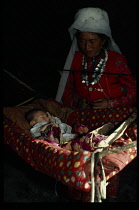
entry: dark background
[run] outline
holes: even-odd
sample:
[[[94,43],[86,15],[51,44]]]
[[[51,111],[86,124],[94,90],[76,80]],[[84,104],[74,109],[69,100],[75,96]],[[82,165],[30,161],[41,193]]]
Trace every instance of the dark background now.
[[[106,0],[53,0],[49,1],[47,0],[19,1],[15,0],[9,1],[5,0],[3,3],[2,12],[3,28],[2,32],[3,54],[3,67],[5,68],[34,89],[50,97],[55,97],[60,77],[58,71],[63,69],[64,64],[71,45],[70,35],[69,37],[68,29],[74,20],[74,16],[78,9],[85,7],[99,7],[107,11],[109,16],[112,33],[113,38],[120,48],[122,52],[126,57],[130,68],[134,75],[136,74],[136,56],[135,52],[136,40],[136,1]],[[6,105],[9,105],[12,100],[14,100],[14,94],[11,95],[13,96],[8,104],[6,100]]]
[[[69,37],[68,29],[73,22],[74,16],[78,9],[85,7],[99,7],[107,11],[109,16],[112,33],[114,39],[127,59],[130,68],[134,75],[136,75],[136,21],[136,1],[108,0],[49,0],[26,1],[18,0],[14,0],[10,1],[4,0],[2,6],[2,37],[3,51],[2,67],[16,76],[21,80],[34,89],[48,97],[55,97],[60,77],[58,71],[63,69],[64,64],[71,45],[70,35]],[[62,193],[61,197],[57,197],[55,193],[56,181],[50,177],[36,171],[7,146],[5,144],[4,149],[4,202],[26,203],[39,202],[70,202]],[[33,93],[8,76],[6,73],[3,73],[3,87],[4,93],[3,106],[13,106],[33,96]],[[119,200],[121,202],[136,202],[136,159],[121,171],[121,184]]]

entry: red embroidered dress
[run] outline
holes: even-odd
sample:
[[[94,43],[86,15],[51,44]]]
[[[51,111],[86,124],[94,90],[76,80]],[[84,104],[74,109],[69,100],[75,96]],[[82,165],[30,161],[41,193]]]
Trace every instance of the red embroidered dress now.
[[[86,100],[93,101],[94,99],[98,99],[105,98],[109,100],[109,107],[113,107],[126,106],[128,105],[131,106],[135,103],[136,99],[136,84],[135,80],[133,76],[127,76],[121,74],[129,74],[131,75],[131,72],[127,64],[126,60],[124,56],[116,52],[112,51],[108,51],[108,59],[106,65],[104,69],[104,73],[112,73],[114,74],[102,74],[101,78],[100,78],[99,82],[93,85],[86,86],[86,85],[82,83],[82,73],[79,71],[82,70],[82,56],[83,56],[82,52],[77,51],[75,54],[71,67],[71,70],[77,70],[72,72],[70,72],[68,78],[64,92],[62,98],[62,102],[67,106],[69,106],[73,108],[73,103],[74,95],[76,94],[83,98],[88,99]],[[103,89],[104,91],[103,92],[99,91],[89,91],[90,87],[98,89]],[[89,67],[91,59],[88,59],[87,70],[92,69],[92,65],[91,63],[91,68]],[[95,58],[99,60],[98,61],[102,58],[100,56],[97,58]],[[119,74],[120,75],[114,75],[116,74],[114,73]]]

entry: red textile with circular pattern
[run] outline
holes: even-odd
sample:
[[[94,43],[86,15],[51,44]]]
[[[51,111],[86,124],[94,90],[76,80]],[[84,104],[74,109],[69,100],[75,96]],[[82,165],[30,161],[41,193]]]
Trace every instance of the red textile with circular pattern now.
[[[79,152],[69,151],[59,147],[59,146],[51,144],[45,141],[41,140],[35,139],[30,135],[25,134],[23,130],[18,127],[14,123],[7,119],[4,119],[4,143],[10,147],[27,162],[35,169],[50,176],[59,180],[64,184],[73,189],[84,192],[83,194],[86,201],[87,197],[85,195],[89,195],[91,187],[87,179],[90,172],[85,169],[89,161],[92,152],[87,151]],[[109,122],[113,123],[116,127],[120,124],[128,117],[133,113],[137,111],[135,107],[130,108],[128,107],[121,107],[117,108],[102,110],[73,110],[68,116],[66,123],[72,126],[76,124],[82,124],[87,125],[90,131],[95,129]],[[107,180],[110,180],[116,176],[114,175],[118,172],[136,157],[137,153],[135,147],[124,152],[119,155],[119,161],[124,160],[122,164],[116,166],[116,170],[108,170],[108,167],[105,167],[106,177]],[[122,138],[118,139],[117,144],[112,146],[123,145],[132,141],[137,140],[137,127],[136,122],[133,122],[126,130]],[[111,166],[115,162],[113,158],[113,163],[109,161],[112,160],[112,156],[107,156],[107,159],[104,159],[106,165]],[[54,102],[58,104],[58,102]]]

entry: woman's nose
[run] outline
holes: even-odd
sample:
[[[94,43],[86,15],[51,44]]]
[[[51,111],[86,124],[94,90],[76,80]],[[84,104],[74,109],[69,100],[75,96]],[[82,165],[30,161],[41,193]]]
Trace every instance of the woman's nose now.
[[[85,47],[85,48],[87,51],[91,50],[91,46],[89,42],[86,42]]]

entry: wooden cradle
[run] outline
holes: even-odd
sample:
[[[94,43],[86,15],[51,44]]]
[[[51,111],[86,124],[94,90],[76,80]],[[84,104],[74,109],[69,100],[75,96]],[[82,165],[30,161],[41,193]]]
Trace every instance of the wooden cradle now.
[[[91,190],[91,184],[88,179],[88,175],[92,169],[87,167],[89,162],[91,158],[92,153],[88,151],[76,152],[63,149],[56,145],[51,144],[45,141],[33,138],[29,132],[29,124],[25,121],[24,116],[25,112],[33,108],[41,108],[45,110],[50,112],[51,114],[60,118],[62,122],[67,122],[70,116],[74,111],[71,109],[63,106],[62,104],[50,99],[46,100],[42,99],[36,99],[31,103],[23,106],[15,107],[4,107],[3,111],[4,117],[4,144],[8,145],[12,150],[13,150],[35,169],[42,173],[46,174],[58,180],[65,185],[72,188],[87,192]],[[136,157],[136,146],[131,148],[126,150],[127,151],[120,152],[120,156],[119,163],[117,160],[117,165],[111,165],[113,169],[109,170],[104,167],[105,174],[106,180],[108,180],[120,171]],[[125,159],[122,157],[126,157]]]

